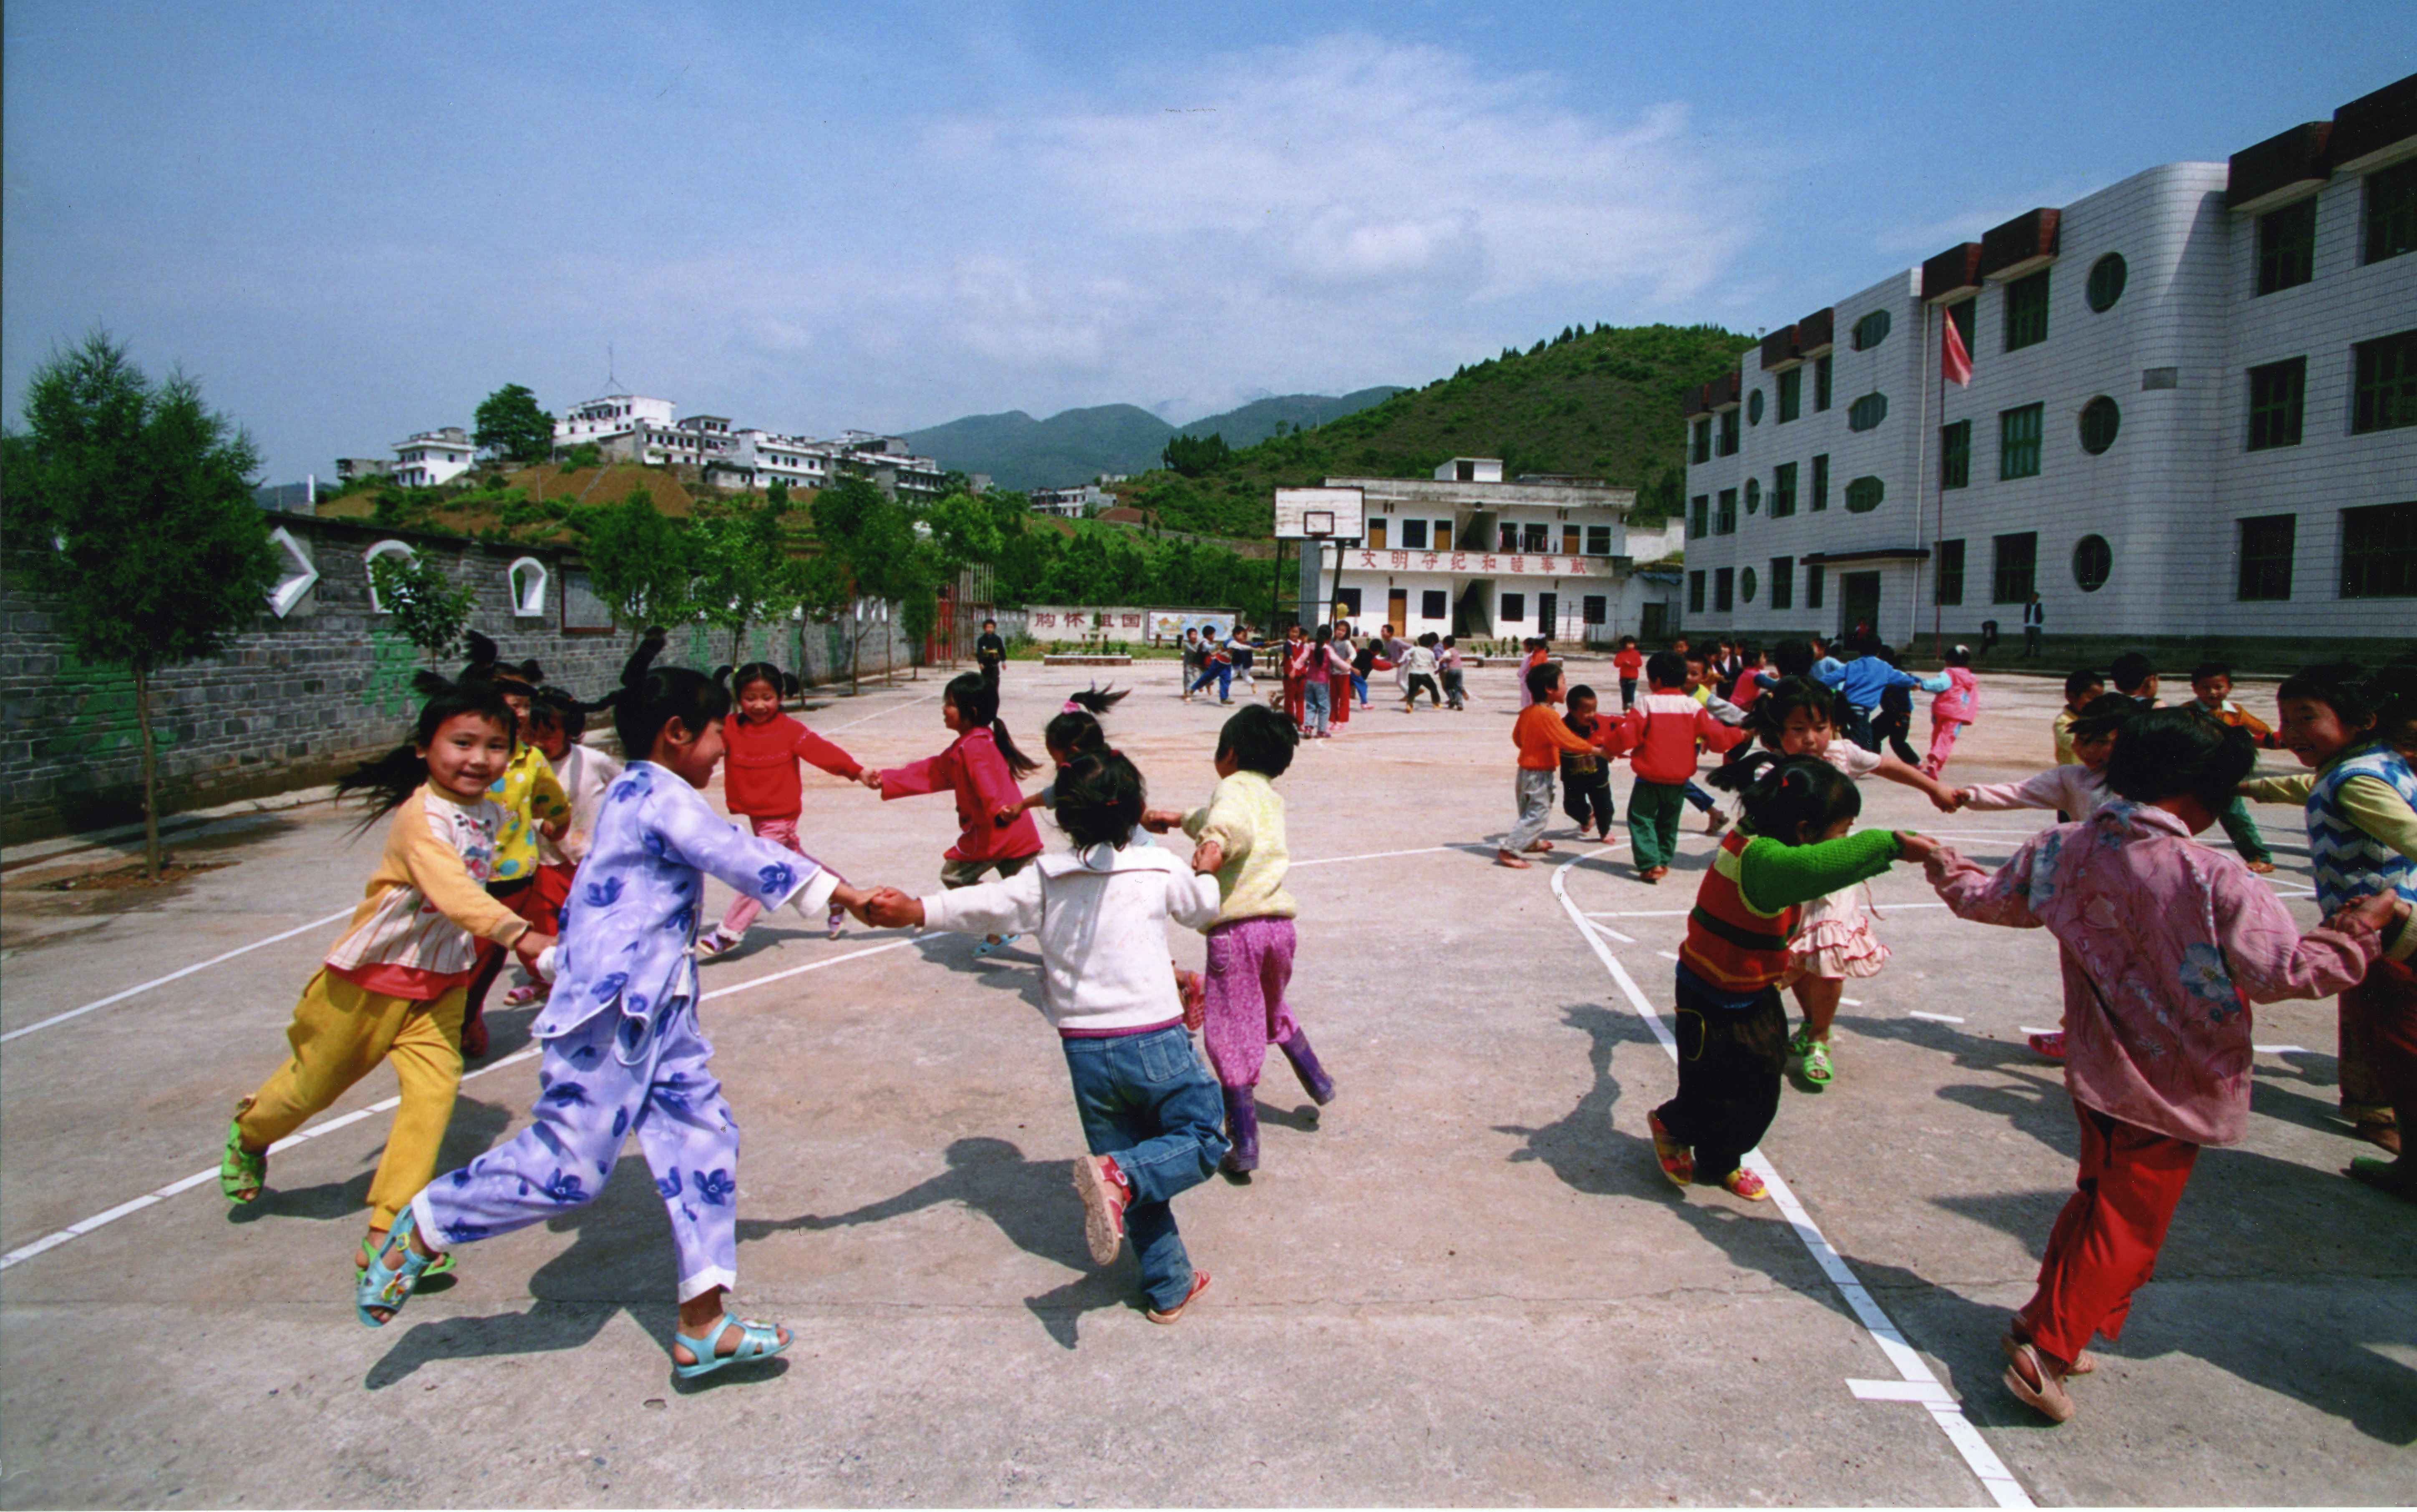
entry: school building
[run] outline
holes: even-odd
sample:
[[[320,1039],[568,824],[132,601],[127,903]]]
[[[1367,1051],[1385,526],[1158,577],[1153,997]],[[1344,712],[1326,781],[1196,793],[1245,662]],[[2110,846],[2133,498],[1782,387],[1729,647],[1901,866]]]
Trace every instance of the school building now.
[[[2083,664],[2127,646],[2287,667],[2332,650],[2372,656],[2407,647],[2417,626],[2417,75],[2215,162],[2157,166],[2065,206],[2037,208],[1779,329],[1688,401],[1686,602],[1691,629],[1769,636],[1871,625],[1883,641],[1927,647],[1935,618],[1949,641],[1979,642],[1986,620],[2019,647],[2024,606],[2037,593],[2051,658]],[[1970,358],[1969,387],[1940,380],[1942,330],[1951,319]]]
[[[1680,576],[1674,559],[1682,548],[1682,522],[1634,525],[1634,491],[1587,478],[1528,475],[1507,481],[1498,459],[1457,457],[1437,467],[1433,479],[1328,477],[1325,487],[1360,490],[1364,505],[1362,537],[1323,547],[1333,615],[1367,631],[1391,622],[1411,638],[1426,632],[1488,639],[1548,635],[1558,641],[1603,645],[1626,633],[1655,643],[1677,630]]]

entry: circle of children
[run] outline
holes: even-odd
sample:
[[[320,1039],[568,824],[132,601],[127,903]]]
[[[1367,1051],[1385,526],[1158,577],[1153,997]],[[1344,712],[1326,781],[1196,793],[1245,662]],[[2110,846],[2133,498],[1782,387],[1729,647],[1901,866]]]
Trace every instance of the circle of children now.
[[[663,638],[650,631],[609,698],[585,704],[481,643],[460,679],[420,674],[424,703],[410,739],[341,784],[393,822],[362,903],[296,1006],[289,1059],[237,1108],[223,1148],[221,1191],[238,1204],[261,1197],[268,1149],[385,1059],[394,1062],[403,1095],[372,1188],[354,1291],[358,1320],[382,1326],[463,1247],[592,1201],[633,1133],[667,1207],[678,1268],[675,1372],[691,1377],[784,1350],[787,1329],[735,1317],[737,1132],[697,1021],[698,960],[732,947],[762,909],[982,935],[981,951],[1031,932],[1089,1156],[1074,1163],[1089,1253],[1104,1266],[1131,1242],[1149,1320],[1172,1323],[1210,1281],[1185,1254],[1169,1202],[1222,1168],[1239,1181],[1259,1163],[1254,1089],[1273,1043],[1320,1106],[1336,1091],[1285,999],[1296,944],[1281,777],[1321,710],[1349,700],[1347,626],[1283,643],[1284,705],[1246,704],[1219,732],[1210,801],[1191,811],[1148,807],[1141,777],[1100,724],[1125,693],[1089,689],[1070,698],[1043,733],[1055,779],[1027,796],[1017,780],[1038,770],[998,719],[996,673],[953,677],[940,705],[952,743],[923,762],[872,771],[780,710],[795,681],[763,662],[714,673],[657,664]],[[2273,730],[2233,702],[2226,668],[2197,668],[2190,703],[2163,707],[2147,657],[2068,679],[2054,767],[2021,783],[1949,787],[1939,775],[1979,701],[1963,647],[1923,679],[1873,647],[1841,661],[1817,641],[1641,654],[1631,638],[1614,657],[1624,710],[1613,718],[1535,642],[1519,667],[1517,817],[1496,859],[1515,868],[1539,852],[1556,770],[1577,779],[1569,812],[1609,838],[1608,761],[1626,754],[1635,767],[1627,824],[1640,880],[1665,877],[1691,792],[1722,839],[1689,915],[1677,970],[1678,1091],[1648,1117],[1664,1174],[1763,1199],[1745,1159],[1774,1120],[1788,1070],[1811,1092],[1833,1081],[1832,1023],[1845,981],[1883,968],[1863,884],[1899,861],[1917,862],[1953,914],[1978,922],[2050,930],[2060,945],[2064,1026],[2033,1047],[2063,1062],[2080,1131],[2076,1187],[2049,1234],[2035,1293],[2002,1334],[2008,1389],[2054,1422],[2069,1418],[2093,1336],[2115,1339],[2156,1257],[2199,1147],[2241,1140],[2250,1102],[2251,1004],[2338,995],[2343,1109],[2356,1134],[2394,1156],[2352,1160],[2357,1178],[2417,1202],[2417,1162],[2402,1157],[2398,1131],[2417,1119],[2417,661],[2366,678],[2346,666],[2313,666],[2282,683]],[[950,792],[962,827],[931,897],[853,885],[799,847],[800,760],[893,799]],[[433,1172],[479,999],[510,955],[545,998],[533,1028],[542,1054],[532,1126],[454,1172]],[[1876,776],[1923,791],[1940,810],[2043,808],[2060,816],[1993,872],[1914,831],[1856,830],[1862,780]],[[2322,923],[2303,932],[2256,870],[2273,869],[2242,798],[2303,804]],[[1930,753],[1880,750],[1915,688],[1936,694]],[[1165,920],[1207,932],[1206,974],[1178,971],[1163,947]],[[627,766],[579,742],[585,714],[609,708]],[[699,908],[708,873],[739,898],[701,939]],[[1735,826],[1694,782],[1703,750],[1725,756],[1704,781],[1737,797]],[[2291,751],[2305,773],[2252,780],[2259,745]],[[726,759],[726,804],[754,833],[713,811],[700,793]],[[1070,847],[1045,855],[1032,808],[1049,807]],[[2221,822],[2246,861],[2192,842]],[[1150,839],[1179,828],[1196,847],[1184,858]],[[1434,674],[1404,650],[1405,681]],[[1791,1035],[1782,987],[1803,1016]]]

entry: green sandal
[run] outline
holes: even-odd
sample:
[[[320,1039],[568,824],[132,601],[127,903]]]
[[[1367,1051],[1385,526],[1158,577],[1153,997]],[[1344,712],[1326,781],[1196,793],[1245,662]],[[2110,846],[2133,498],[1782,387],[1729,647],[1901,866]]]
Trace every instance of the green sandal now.
[[[681,1379],[694,1379],[736,1363],[771,1357],[786,1350],[789,1342],[781,1340],[776,1325],[737,1320],[726,1311],[698,1337],[675,1333],[675,1343],[686,1347],[695,1358],[693,1364],[674,1364],[675,1374]],[[722,1335],[733,1325],[741,1330],[741,1339],[731,1354],[723,1355],[716,1353]]]
[[[1803,1081],[1814,1091],[1824,1090],[1833,1078],[1830,1043],[1826,1038],[1815,1038],[1801,1030],[1790,1043],[1789,1053],[1800,1061],[1799,1072]]]
[[[382,1327],[397,1315],[436,1257],[420,1255],[411,1247],[410,1241],[416,1228],[416,1217],[410,1208],[404,1208],[390,1230],[384,1248],[375,1255],[356,1281],[356,1315],[365,1327]],[[387,1255],[400,1251],[400,1263],[391,1268],[387,1264]],[[388,1316],[383,1320],[371,1315],[371,1308],[385,1309]]]
[[[449,1251],[439,1254],[430,1261],[421,1274],[421,1280],[429,1279],[452,1273],[454,1266],[453,1255]],[[361,1242],[359,1269],[364,1275],[370,1265],[375,1263],[379,1248],[366,1235]]]
[[[243,1147],[239,1126],[240,1116],[251,1104],[248,1097],[239,1107],[230,1124],[219,1175],[222,1196],[240,1205],[256,1202],[263,1195],[266,1164],[266,1152],[252,1153]]]

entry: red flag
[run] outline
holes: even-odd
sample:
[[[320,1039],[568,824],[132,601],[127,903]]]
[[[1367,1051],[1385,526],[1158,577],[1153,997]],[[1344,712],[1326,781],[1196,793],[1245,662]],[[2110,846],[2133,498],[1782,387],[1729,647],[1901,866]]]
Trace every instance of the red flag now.
[[[1972,375],[1972,364],[1956,323],[1950,312],[1944,316],[1941,364],[1941,376],[1960,386],[1968,386]]]

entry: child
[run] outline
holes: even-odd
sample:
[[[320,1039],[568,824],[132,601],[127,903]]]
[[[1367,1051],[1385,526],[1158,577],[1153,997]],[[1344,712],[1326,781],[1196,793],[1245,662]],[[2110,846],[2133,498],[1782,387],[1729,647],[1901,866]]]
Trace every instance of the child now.
[[[1659,883],[1676,854],[1677,825],[1686,789],[1693,784],[1699,741],[1722,751],[1740,738],[1684,689],[1689,663],[1681,654],[1666,651],[1654,654],[1644,665],[1649,690],[1627,713],[1605,748],[1608,753],[1631,752],[1634,778],[1627,821],[1634,862],[1641,882]]]
[[[2159,680],[2151,660],[2145,653],[2130,652],[2118,656],[2110,666],[2110,674],[2115,691],[2136,700],[2145,705],[2152,707],[2156,704]]]
[[[978,669],[995,689],[998,685],[1006,654],[1006,643],[996,632],[996,621],[985,618],[974,646]]]
[[[1742,1199],[1766,1200],[1765,1185],[1741,1163],[1767,1131],[1777,1111],[1786,1041],[1786,1019],[1776,987],[1794,968],[1792,943],[1804,901],[1859,885],[1899,859],[1923,860],[1937,843],[1913,834],[1874,829],[1848,835],[1862,806],[1858,790],[1844,775],[1819,760],[1762,752],[1741,764],[1744,824],[1724,840],[1700,885],[1677,966],[1678,1093],[1648,1117],[1658,1161],[1666,1178],[1683,1188],[1701,1173]]]
[[[1361,709],[1370,707],[1368,680],[1376,670],[1378,649],[1377,639],[1372,636],[1360,643],[1351,659],[1352,674],[1350,683]]]
[[[730,814],[748,819],[755,835],[803,854],[797,832],[802,808],[801,760],[853,783],[862,781],[864,768],[844,750],[782,711],[783,694],[798,690],[797,679],[769,663],[758,661],[740,667],[730,680],[737,706],[724,720],[724,799]],[[762,909],[756,900],[743,893],[735,899],[718,925],[696,943],[699,959],[709,959],[737,947]],[[827,921],[828,932],[837,937],[842,912],[835,909]],[[984,686],[996,689],[996,673],[986,674]]]
[[[1265,709],[1243,709],[1224,723],[1213,762],[1220,780],[1207,806],[1191,811],[1149,810],[1143,825],[1158,834],[1178,827],[1198,842],[1192,866],[1215,874],[1221,905],[1208,928],[1204,1044],[1223,1092],[1230,1149],[1221,1164],[1226,1172],[1246,1177],[1259,1164],[1255,1091],[1268,1044],[1280,1046],[1308,1095],[1321,1107],[1332,1101],[1335,1089],[1285,1001],[1296,948],[1296,904],[1282,888],[1289,862],[1284,801],[1271,783],[1288,768],[1297,739],[1286,725]]]
[[[1297,622],[1288,627],[1282,650],[1280,666],[1285,712],[1305,737],[1311,733],[1307,713],[1307,689],[1314,662],[1323,662],[1322,646],[1311,641],[1301,625]]]
[[[2105,679],[2093,671],[2080,670],[2069,673],[2064,684],[2065,705],[2052,723],[2055,764],[2060,766],[2075,763],[2071,729],[2084,708],[2105,692]]]
[[[1422,689],[1428,694],[1432,705],[1440,708],[1442,696],[1435,676],[1438,664],[1436,647],[1438,637],[1433,632],[1426,632],[1406,648],[1402,663],[1406,712],[1415,711],[1417,698]]]
[[[1153,1323],[1173,1323],[1210,1279],[1189,1262],[1169,1206],[1171,1197],[1208,1178],[1227,1151],[1217,1088],[1193,1053],[1163,933],[1167,919],[1193,930],[1208,926],[1218,913],[1219,886],[1162,849],[1126,843],[1146,811],[1141,775],[1122,754],[1108,751],[1081,757],[1060,776],[1056,813],[1075,847],[1004,880],[918,900],[884,887],[868,911],[877,925],[960,930],[1037,931],[1043,960],[1043,1011],[1059,1036],[1089,1155],[1076,1160],[1074,1185],[1086,1206],[1086,1239],[1094,1262],[1106,1265],[1130,1235]]]
[[[584,857],[604,791],[624,767],[621,762],[603,751],[582,744],[588,706],[562,688],[547,686],[536,689],[526,727],[529,743],[543,753],[558,785],[569,797],[571,813],[568,831],[557,839],[540,831],[537,841],[540,863],[531,895],[533,906],[520,911],[541,934],[559,933],[559,912],[569,897],[577,863]],[[538,977],[523,967],[521,982],[507,991],[504,1002],[509,1007],[528,1006],[543,995]]]
[[[1607,842],[1614,815],[1607,760],[1597,748],[1582,753],[1564,751],[1559,754],[1564,809],[1576,824],[1578,837],[1583,839],[1591,822],[1598,842]],[[1582,685],[1568,689],[1565,723],[1572,733],[1594,747],[1606,737],[1612,722],[1597,715],[1597,698],[1591,688]]]
[[[1521,701],[1520,706],[1523,711],[1534,702],[1530,689],[1528,674],[1537,667],[1544,664],[1548,658],[1547,643],[1540,637],[1528,637],[1523,640],[1523,658],[1519,671]]]
[[[533,658],[517,665],[500,663],[495,642],[473,630],[467,635],[472,659],[462,674],[464,682],[487,681],[500,692],[515,717],[516,737],[511,758],[490,792],[501,811],[487,891],[533,924],[546,913],[537,891],[540,838],[558,838],[565,832],[572,810],[542,751],[517,736],[525,730],[541,671]],[[491,945],[481,949],[480,960],[468,986],[460,1038],[464,1059],[479,1060],[487,1053],[489,1036],[483,1021],[483,1002],[505,964],[506,951]]]
[[[833,900],[859,912],[867,896],[798,852],[735,829],[700,794],[721,759],[729,696],[721,683],[695,670],[652,667],[663,640],[653,632],[627,664],[614,718],[624,750],[640,755],[610,786],[566,921],[555,985],[534,1028],[543,1051],[533,1126],[419,1191],[357,1286],[357,1313],[365,1324],[381,1327],[403,1307],[439,1251],[566,1215],[601,1191],[626,1138],[634,1131],[668,1210],[676,1257],[679,1325],[672,1344],[676,1373],[685,1379],[782,1352],[791,1342],[787,1329],[732,1318],[723,1306],[735,1279],[737,1133],[697,1021],[698,973],[692,953],[706,873],[770,906],[792,904],[813,918]]]
[[[1464,658],[1456,646],[1456,637],[1442,636],[1437,650],[1437,666],[1447,708],[1453,711],[1465,711],[1465,675],[1463,668]]]
[[[1867,893],[1858,884],[1808,900],[1788,948],[1798,970],[1791,990],[1803,1015],[1803,1024],[1788,1043],[1787,1052],[1807,1090],[1822,1092],[1833,1079],[1832,1031],[1847,978],[1876,976],[1891,954],[1871,930]],[[1912,766],[1835,736],[1833,699],[1820,684],[1809,678],[1789,678],[1767,694],[1755,712],[1754,731],[1767,750],[1783,756],[1803,756],[1822,761],[1853,782],[1875,775],[1923,792],[1941,812],[1953,812],[1953,794]],[[1710,779],[1718,787],[1738,788],[1745,779],[1740,765],[1715,771]]]
[[[1183,702],[1190,701],[1193,681],[1199,672],[1204,660],[1205,651],[1197,627],[1187,627],[1184,632],[1179,667],[1178,694]]]
[[[1188,703],[1192,694],[1201,691],[1211,681],[1217,681],[1221,703],[1231,703],[1231,684],[1234,673],[1233,656],[1228,639],[1221,635],[1214,626],[1204,626],[1201,629],[1202,659],[1199,675],[1186,689],[1185,698]]]
[[[950,790],[955,796],[960,838],[944,854],[941,885],[952,889],[972,885],[994,869],[1004,881],[1028,867],[1043,847],[1029,813],[1021,813],[1004,827],[993,822],[1001,809],[1021,806],[1016,782],[1040,767],[1016,748],[997,712],[997,696],[974,673],[960,673],[944,687],[942,723],[958,737],[940,753],[901,768],[866,772],[862,780],[888,801]],[[1011,943],[1013,937],[992,936],[976,946],[976,959],[987,957]]]
[[[1749,708],[1766,688],[1761,677],[1767,661],[1766,654],[1757,643],[1746,642],[1737,653],[1738,670],[1729,679],[1730,685],[1727,701],[1741,709]]]
[[[2417,769],[2394,741],[2417,716],[2417,688],[2393,679],[2364,683],[2349,666],[2318,666],[2298,672],[2279,688],[2280,740],[2312,773],[2245,782],[2240,791],[2263,801],[2303,801],[2318,907],[2330,914],[2370,891],[2417,900]],[[2405,933],[2358,983],[2340,994],[2338,1059],[2341,1107],[2358,1136],[2397,1156],[2396,1161],[2353,1160],[2351,1174],[2406,1196],[2417,1197],[2417,1169],[2407,1150],[2408,1133],[2417,1116],[2417,972],[2410,967],[2417,943]]]
[[[1515,720],[1512,737],[1518,750],[1516,794],[1518,811],[1516,822],[1498,846],[1496,865],[1523,869],[1530,865],[1521,854],[1551,852],[1553,843],[1541,838],[1552,807],[1555,772],[1563,754],[1596,754],[1599,746],[1573,733],[1552,706],[1563,698],[1561,665],[1549,660],[1528,668],[1524,675],[1528,703]]]
[[[1945,674],[1923,679],[1902,670],[1879,653],[1884,648],[1874,643],[1851,662],[1841,664],[1830,658],[1817,662],[1815,676],[1840,692],[1847,707],[1845,733],[1856,744],[1876,752],[1879,744],[1870,723],[1885,688],[1895,685],[1939,693],[1953,686]],[[1834,675],[1825,669],[1838,668]]]
[[[2236,863],[2189,839],[2207,828],[2255,760],[2248,739],[2180,710],[2143,712],[2127,726],[2108,765],[2115,800],[2076,824],[2056,827],[2026,842],[1995,876],[1944,847],[1925,866],[1938,894],[1958,916],[2009,927],[2049,929],[2060,945],[2069,1048],[2066,1079],[2081,1131],[2077,1184],[2048,1236],[2036,1291],[2001,1339],[2012,1394],[2057,1423],[2074,1415],[2064,1378],[2090,1368],[2082,1353],[2093,1334],[2120,1338],[2133,1293],[2148,1279],[2200,1146],[2237,1142],[2245,1129],[2251,1096],[2252,1003],[2327,996],[2355,983],[2407,905],[2380,893],[2351,908],[2330,903],[2328,923],[2302,936],[2283,904]]]
[[[1128,695],[1124,692],[1093,687],[1071,695],[1043,729],[1043,746],[1055,767],[1060,772],[1082,755],[1102,752],[1110,748],[1099,718]],[[1055,808],[1056,783],[1054,778],[1049,784],[997,810],[993,823],[1002,829],[1014,823],[1017,817],[1034,808]]]
[[[533,965],[553,941],[485,890],[502,814],[488,794],[515,750],[516,718],[489,680],[452,684],[422,672],[417,684],[425,699],[409,742],[340,780],[340,793],[364,794],[372,805],[361,827],[390,812],[383,854],[349,925],[302,990],[287,1036],[293,1053],[253,1094],[236,1104],[218,1175],[223,1196],[240,1206],[260,1199],[269,1147],[333,1103],[383,1059],[394,1062],[403,1097],[369,1191],[370,1214],[360,1263],[380,1248],[401,1208],[432,1174],[462,1076],[461,1033],[465,994],[486,941]]]
[[[1686,670],[1683,690],[1699,704],[1709,709],[1719,722],[1736,731],[1745,723],[1747,712],[1713,690],[1712,684],[1716,679],[1710,656],[1698,650],[1682,653]],[[1682,799],[1706,816],[1706,834],[1718,836],[1726,828],[1730,818],[1706,791],[1690,778],[1682,789]],[[1743,744],[1742,736],[1734,737],[1729,755],[1733,760]]]
[[[1912,690],[1908,685],[1893,683],[1881,690],[1879,703],[1871,720],[1877,748],[1909,765],[1919,766],[1922,759],[1908,744],[1912,716]],[[1893,666],[1901,666],[1898,653],[1883,646],[1877,654]]]
[[[2257,746],[2272,748],[2276,743],[2273,729],[2228,698],[2233,684],[2228,665],[2208,660],[2194,668],[2190,677],[2195,707],[2224,725],[2247,731]],[[2275,869],[2271,853],[2243,798],[2235,794],[2219,815],[2219,824],[2252,873],[2270,874]]]
[[[1645,659],[1634,636],[1622,636],[1613,659],[1619,681],[1623,715],[1634,704],[1638,679],[1642,673]]]
[[[1321,633],[1321,639],[1326,641],[1329,658],[1328,678],[1331,709],[1330,733],[1340,733],[1349,719],[1355,683],[1354,659],[1347,627],[1337,626],[1330,636]]]
[[[1944,672],[1950,686],[1934,697],[1931,708],[1931,742],[1920,769],[1935,779],[1941,775],[1962,728],[1974,721],[1977,714],[1977,679],[1969,667],[1971,655],[1969,646],[1959,643],[1946,650]]]

